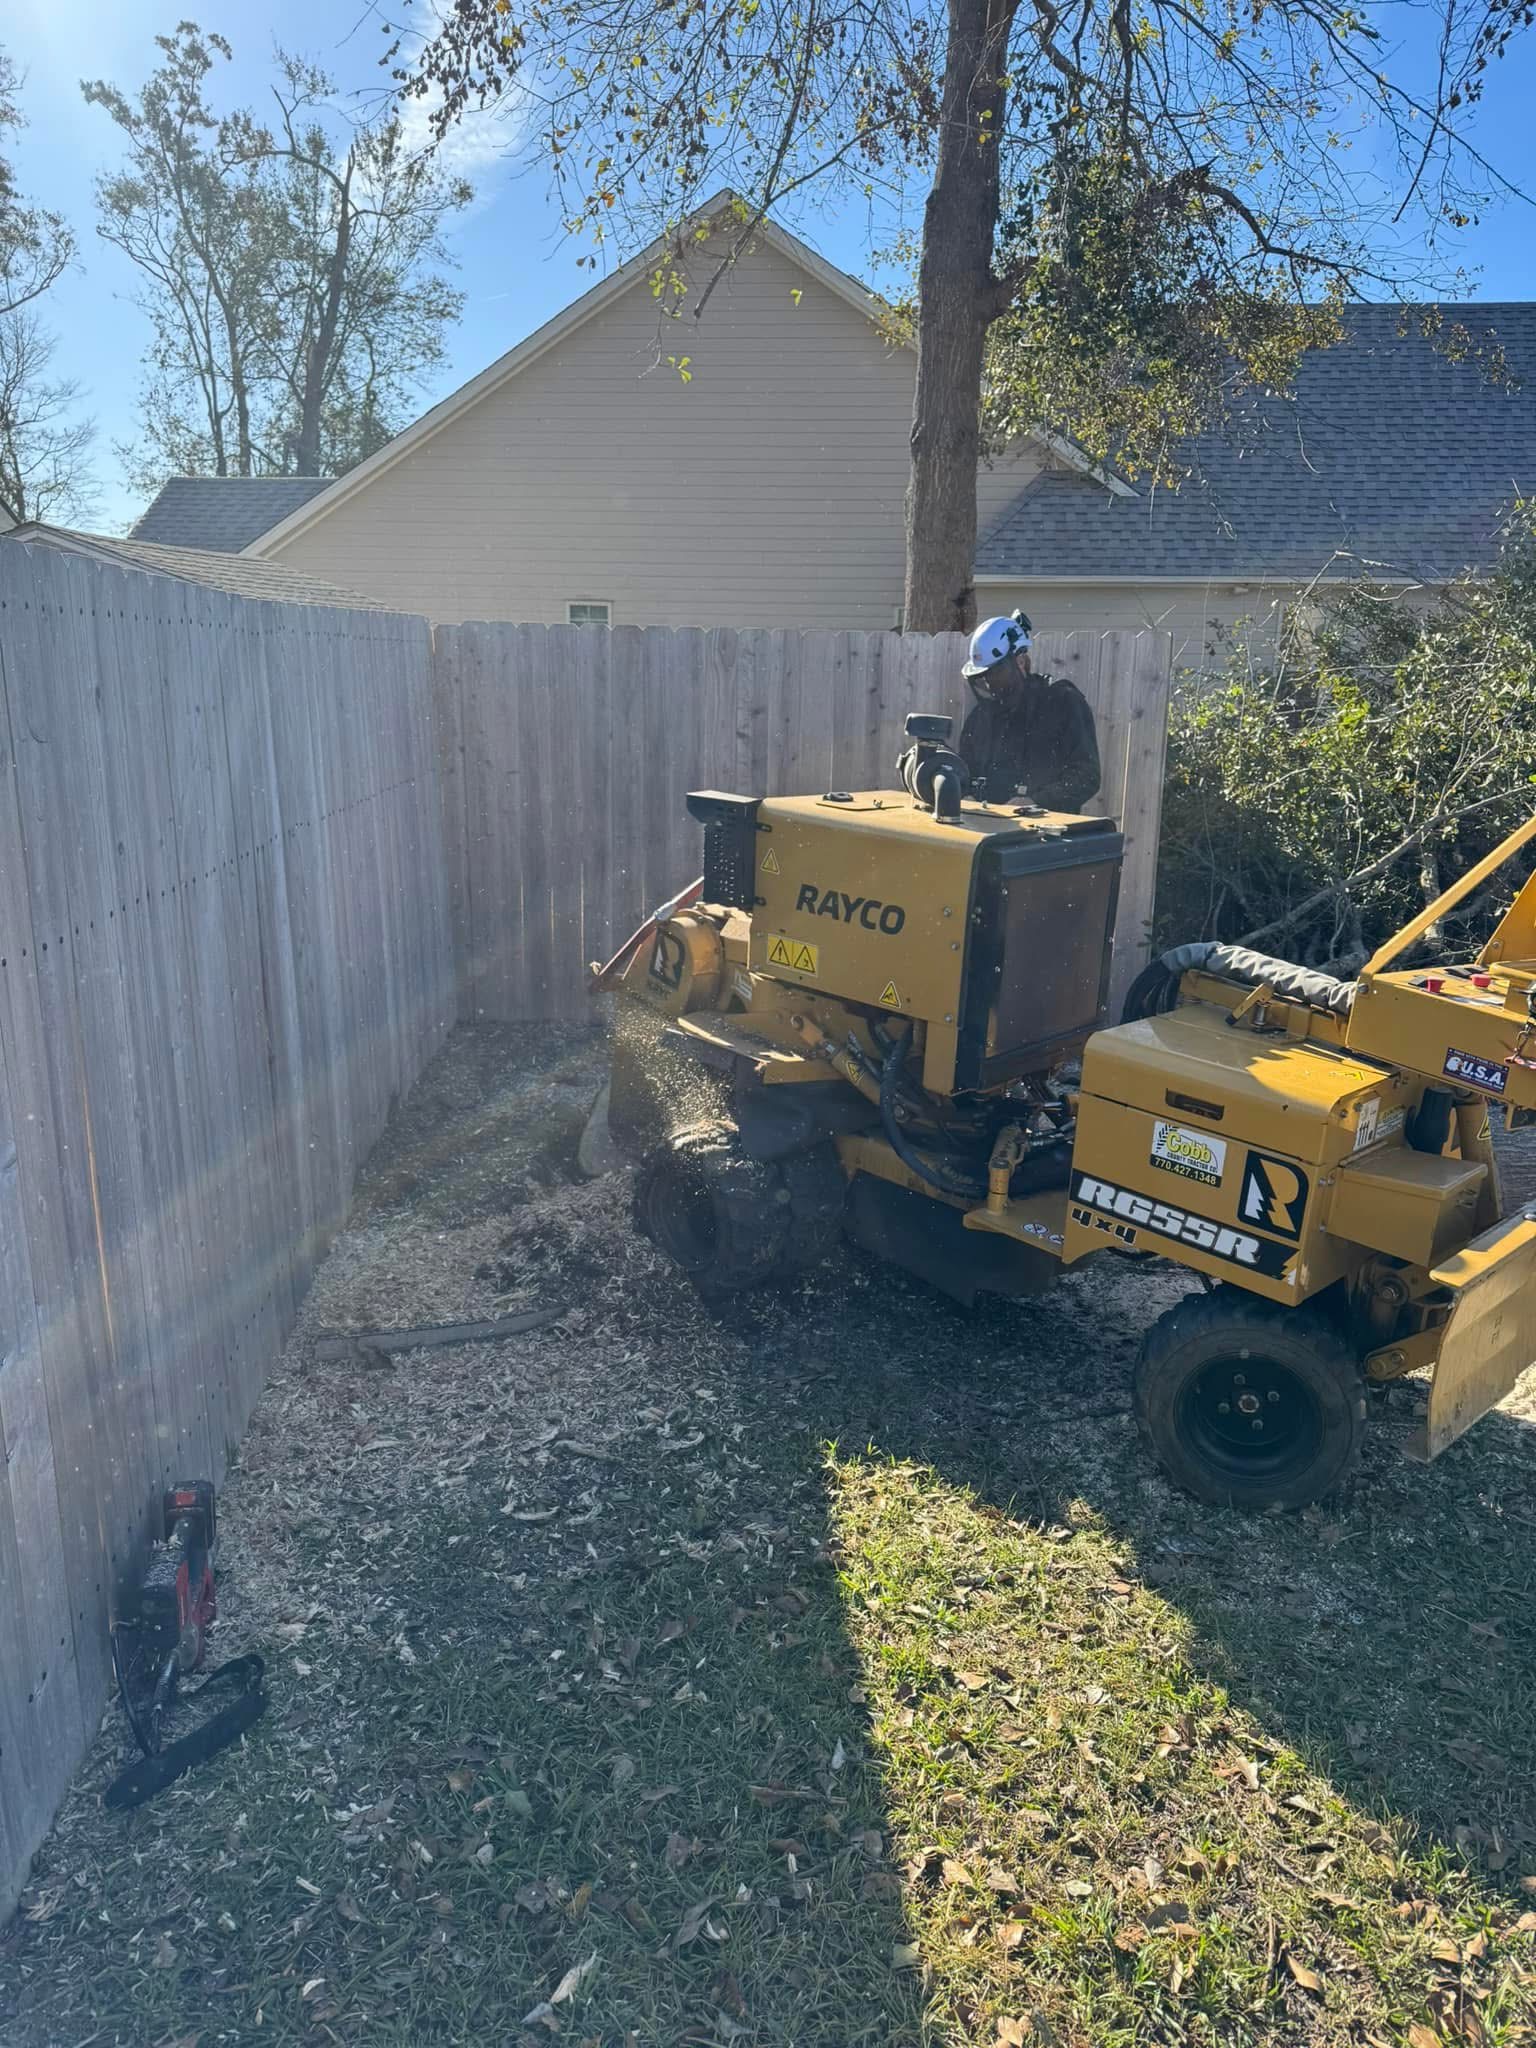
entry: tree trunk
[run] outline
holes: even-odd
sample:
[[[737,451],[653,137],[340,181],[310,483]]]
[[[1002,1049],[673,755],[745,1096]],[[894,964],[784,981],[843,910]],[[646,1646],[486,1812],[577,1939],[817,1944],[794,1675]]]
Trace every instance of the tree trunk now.
[[[983,358],[988,327],[1001,309],[1001,295],[992,264],[1000,201],[999,146],[1006,96],[1003,78],[1014,0],[951,0],[935,177],[926,203],[918,285],[918,359],[906,525],[905,628],[925,632],[968,630],[975,623],[974,568]]]
[[[328,387],[349,262],[353,218],[350,203],[350,186],[354,165],[350,154],[339,189],[335,239],[327,261],[324,298],[304,362],[298,430],[294,440],[295,471],[300,476],[321,475],[321,435],[324,398]]]

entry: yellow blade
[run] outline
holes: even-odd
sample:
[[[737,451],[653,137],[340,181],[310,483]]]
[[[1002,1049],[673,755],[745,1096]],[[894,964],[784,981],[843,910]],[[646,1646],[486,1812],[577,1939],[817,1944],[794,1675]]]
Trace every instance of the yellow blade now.
[[[1409,1448],[1410,1454],[1432,1459],[1509,1393],[1523,1370],[1536,1360],[1536,1204],[1489,1229],[1432,1272],[1433,1281],[1454,1290],[1454,1304],[1437,1356],[1426,1424]]]

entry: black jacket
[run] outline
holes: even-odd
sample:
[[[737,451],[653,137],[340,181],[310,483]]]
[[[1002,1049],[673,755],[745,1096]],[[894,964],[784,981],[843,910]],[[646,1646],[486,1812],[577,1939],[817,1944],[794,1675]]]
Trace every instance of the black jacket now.
[[[1092,711],[1079,690],[1069,681],[1028,675],[1010,689],[1004,700],[979,699],[964,723],[959,750],[970,771],[973,786],[984,777],[988,801],[1005,802],[1019,789],[1048,809],[1075,813],[1098,792],[1102,776]]]

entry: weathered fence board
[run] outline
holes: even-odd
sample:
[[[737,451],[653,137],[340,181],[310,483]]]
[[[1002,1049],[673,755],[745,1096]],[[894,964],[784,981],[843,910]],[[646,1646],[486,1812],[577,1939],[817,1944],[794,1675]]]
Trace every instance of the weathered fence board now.
[[[463,907],[462,846],[440,774],[427,625],[408,617],[245,602],[194,586],[8,542],[0,550],[0,1920],[106,1697],[108,1620],[139,1567],[159,1490],[176,1476],[220,1475],[315,1266],[344,1214],[357,1164],[456,1014],[454,904]]]
[[[433,699],[445,769],[444,807],[463,849],[453,866],[454,933],[466,1017],[577,1019],[587,1014],[584,963],[607,954],[643,915],[698,872],[700,834],[683,807],[688,789],[709,786],[766,794],[889,784],[909,711],[946,711],[961,722],[969,706],[962,637],[618,627],[613,629],[473,624],[435,630]],[[1127,838],[1111,996],[1117,1001],[1145,958],[1152,910],[1170,668],[1167,634],[1040,634],[1036,667],[1077,682],[1097,714],[1104,784],[1091,809],[1121,818]]]

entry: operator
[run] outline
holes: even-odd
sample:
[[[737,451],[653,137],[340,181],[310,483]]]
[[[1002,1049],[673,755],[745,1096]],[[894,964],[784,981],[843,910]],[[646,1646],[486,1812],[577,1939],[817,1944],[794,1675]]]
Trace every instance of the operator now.
[[[1050,811],[1078,813],[1100,788],[1101,771],[1093,714],[1079,690],[1070,681],[1035,675],[1030,665],[1031,622],[1021,610],[1011,616],[990,618],[975,629],[963,673],[977,701],[964,723],[959,750],[970,772],[972,787],[984,781],[987,800],[1004,803],[1018,791]]]

